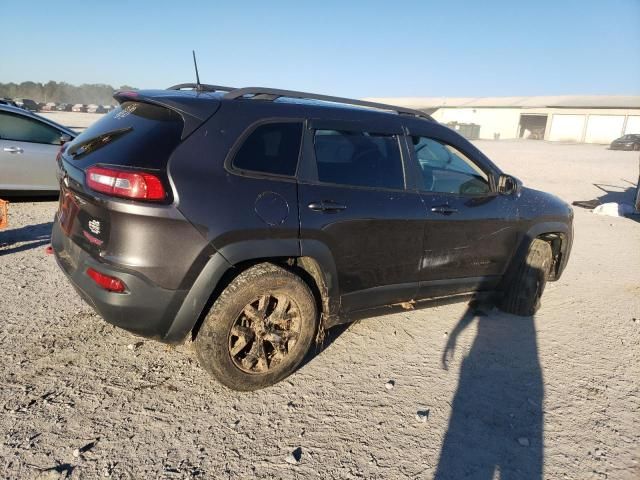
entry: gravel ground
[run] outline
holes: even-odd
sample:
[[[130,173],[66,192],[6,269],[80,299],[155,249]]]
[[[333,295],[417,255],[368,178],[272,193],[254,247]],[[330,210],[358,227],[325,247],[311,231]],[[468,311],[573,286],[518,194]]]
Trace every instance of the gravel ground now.
[[[549,285],[536,318],[521,318],[501,313],[488,306],[471,307],[463,303],[406,311],[391,310],[331,333],[329,340],[296,374],[270,389],[242,394],[223,389],[199,368],[189,345],[173,348],[139,338],[106,324],[80,300],[46,251],[56,201],[12,203],[9,229],[0,233],[0,406],[0,471],[5,478],[386,478],[640,479],[640,224],[632,219],[604,217],[576,207],[574,249],[563,279]],[[523,179],[525,184],[550,191],[569,201],[600,198],[631,201],[631,190],[637,179],[638,153],[610,151],[601,146],[518,141],[477,142],[505,170]]]

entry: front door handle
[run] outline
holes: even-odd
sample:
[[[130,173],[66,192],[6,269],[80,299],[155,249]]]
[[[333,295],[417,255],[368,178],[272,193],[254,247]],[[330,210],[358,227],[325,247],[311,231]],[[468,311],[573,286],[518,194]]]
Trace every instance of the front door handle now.
[[[312,202],[308,204],[308,208],[314,211],[330,212],[333,213],[344,210],[347,208],[346,206],[333,201],[328,200],[324,200],[319,202]]]
[[[447,205],[442,205],[440,206],[435,206],[431,208],[431,212],[432,212],[444,215],[450,215],[458,212],[458,210],[454,208]]]
[[[19,154],[23,153],[24,150],[22,148],[18,147],[6,147],[2,149],[4,150],[3,151],[11,153]]]

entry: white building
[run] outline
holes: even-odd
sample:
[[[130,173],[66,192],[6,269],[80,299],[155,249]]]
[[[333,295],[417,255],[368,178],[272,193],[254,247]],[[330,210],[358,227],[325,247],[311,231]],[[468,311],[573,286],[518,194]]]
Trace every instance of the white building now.
[[[539,96],[535,97],[467,97],[463,98],[417,97],[373,98],[368,100],[408,107],[425,111],[442,123],[472,124],[479,125],[479,139],[541,138],[552,141],[593,143],[606,144],[625,134],[632,133],[640,134],[640,96]]]

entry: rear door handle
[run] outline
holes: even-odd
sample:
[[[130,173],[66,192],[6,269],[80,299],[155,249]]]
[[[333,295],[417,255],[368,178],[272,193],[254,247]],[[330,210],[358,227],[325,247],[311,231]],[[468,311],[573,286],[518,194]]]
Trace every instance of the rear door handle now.
[[[432,212],[444,215],[450,215],[458,212],[458,210],[454,208],[447,205],[442,205],[440,206],[435,206],[431,208],[431,212]]]
[[[331,212],[336,212],[344,210],[347,208],[346,206],[333,201],[328,200],[324,200],[319,202],[313,202],[308,204],[308,208],[314,211]]]
[[[22,148],[18,147],[7,147],[3,148],[3,151],[11,153],[21,154],[24,150]]]

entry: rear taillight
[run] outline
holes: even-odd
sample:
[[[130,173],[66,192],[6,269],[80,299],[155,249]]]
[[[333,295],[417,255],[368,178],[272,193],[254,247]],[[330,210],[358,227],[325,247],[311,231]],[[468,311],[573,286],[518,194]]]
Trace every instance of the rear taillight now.
[[[116,293],[122,293],[126,291],[126,286],[123,281],[117,278],[101,273],[97,271],[92,268],[88,268],[86,272],[89,277],[99,286],[105,290]]]
[[[92,166],[86,170],[86,178],[87,186],[93,190],[110,195],[139,200],[148,200],[157,201],[165,199],[166,193],[162,182],[159,177],[153,174],[140,172],[135,172],[110,168]]]

